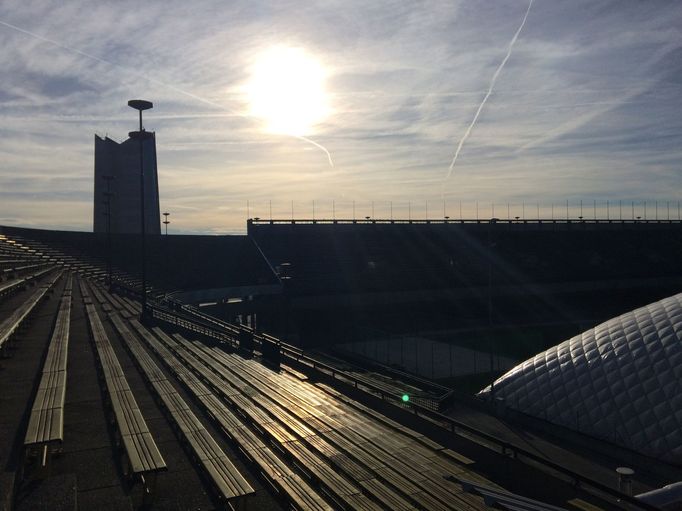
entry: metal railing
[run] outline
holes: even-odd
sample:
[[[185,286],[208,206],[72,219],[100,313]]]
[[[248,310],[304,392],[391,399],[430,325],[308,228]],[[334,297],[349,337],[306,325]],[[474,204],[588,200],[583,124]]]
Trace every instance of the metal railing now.
[[[299,348],[289,345],[270,335],[256,332],[245,325],[234,325],[211,317],[190,306],[181,307],[181,313],[152,302],[149,308],[153,318],[226,343],[234,349],[239,349],[239,332],[247,332],[253,336],[254,344],[263,350],[263,343],[274,343],[279,348],[281,355],[341,382],[362,390],[369,390],[371,394],[402,408],[411,410],[413,414],[454,434],[462,436],[503,455],[526,463],[548,472],[572,485],[627,505],[632,508],[653,511],[658,509],[629,495],[623,494],[609,486],[520,447],[442,414],[428,406],[412,401],[403,404],[400,396],[368,381],[363,380],[307,355]]]
[[[600,224],[604,225],[613,224],[682,224],[682,219],[649,219],[645,218],[623,219],[585,218],[543,218],[523,219],[519,218],[505,219],[496,217],[494,218],[462,219],[443,218],[423,219],[392,219],[380,218],[334,219],[325,218],[317,219],[302,218],[298,219],[248,219],[248,225],[302,225],[333,224],[342,225],[365,224],[397,224],[408,225],[431,224],[435,225],[452,224],[490,224],[493,219],[496,224],[528,225],[545,224]]]

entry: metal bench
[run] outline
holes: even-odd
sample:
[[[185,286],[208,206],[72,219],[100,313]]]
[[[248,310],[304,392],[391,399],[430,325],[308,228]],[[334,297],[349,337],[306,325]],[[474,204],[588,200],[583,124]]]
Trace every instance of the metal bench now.
[[[495,507],[505,509],[512,511],[565,511],[565,508],[558,507],[495,488],[489,487],[483,484],[455,476],[448,476],[446,479],[461,486],[464,491],[477,494],[481,496],[488,507]]]
[[[31,412],[24,442],[25,464],[38,457],[41,469],[48,470],[51,452],[60,450],[63,439],[63,416],[65,392],[71,304],[72,279],[70,275],[61,298],[60,305],[48,348],[38,389]]]
[[[219,496],[232,504],[242,497],[255,493],[253,489],[239,471],[227,457],[225,453],[210,435],[201,422],[165,377],[154,361],[142,347],[137,339],[123,321],[119,315],[114,314],[109,317],[120,336],[157,396],[189,450],[191,455],[201,466]],[[134,328],[138,330],[144,328],[134,320]]]
[[[52,287],[61,276],[61,272],[58,272],[45,283],[39,287],[4,321],[0,325],[0,353],[7,354],[7,349],[11,340],[24,324],[25,321],[40,301]]]
[[[113,417],[117,430],[117,443],[123,446],[125,455],[124,464],[124,474],[133,480],[138,479],[143,483],[145,490],[145,496],[153,494],[157,473],[168,469],[149,430],[135,399],[94,305],[86,302],[86,311],[90,327],[91,336],[95,345],[101,371],[105,383]]]
[[[317,433],[316,448],[327,457],[333,466],[361,484],[367,491],[385,502],[385,487],[376,483],[362,484],[369,478],[374,477],[396,489],[421,506],[430,509],[445,509],[453,502],[458,502],[461,508],[482,509],[483,504],[480,498],[473,496],[461,496],[441,480],[443,472],[461,473],[464,469],[454,463],[452,457],[442,455],[440,444],[410,435],[401,429],[393,431],[373,417],[365,417],[315,387],[271,371],[254,361],[227,354],[215,348],[210,350],[203,349],[208,359],[225,364],[230,367],[234,376],[247,381],[267,397],[262,401],[252,398],[272,413],[281,416],[280,420],[293,430],[291,415]],[[392,507],[404,507],[406,502],[398,497]],[[304,442],[310,444],[311,436],[299,433]],[[338,447],[340,455],[332,453],[334,446]],[[300,398],[307,394],[306,401]],[[286,410],[277,412],[277,407]]]
[[[212,393],[201,392],[196,398],[202,405],[208,414],[220,427],[225,434],[234,441],[245,458],[255,464],[263,478],[268,482],[275,491],[300,510],[325,511],[332,509],[329,505],[310,484],[299,477],[230,410]],[[200,379],[167,348],[156,337],[161,338],[166,342],[173,341],[159,328],[154,328],[155,338],[144,328],[140,333],[146,332],[143,337],[147,343],[159,356],[174,374],[185,383],[190,391],[203,385]]]
[[[322,492],[340,508],[363,509],[378,509],[376,503],[371,500],[356,486],[339,473],[338,467],[333,467],[326,461],[315,453],[308,445],[298,442],[299,437],[314,436],[314,432],[300,421],[283,410],[278,408],[278,413],[271,416],[245,396],[257,383],[253,381],[249,384],[235,380],[228,372],[220,373],[223,378],[213,389],[234,405],[236,411],[249,423],[253,426],[286,457],[308,478],[320,487]],[[207,370],[215,370],[216,366],[204,358],[205,354],[181,336],[175,334],[175,340],[164,337],[187,365],[194,367],[199,360],[203,360],[203,368],[196,372],[201,375]],[[278,420],[284,427],[284,431],[290,430],[299,435],[288,438],[278,434],[268,435],[275,429],[272,424]],[[231,434],[239,443],[244,443],[242,430]],[[191,360],[195,355],[197,360]],[[395,500],[401,500],[397,495]],[[239,392],[232,390],[237,388]]]

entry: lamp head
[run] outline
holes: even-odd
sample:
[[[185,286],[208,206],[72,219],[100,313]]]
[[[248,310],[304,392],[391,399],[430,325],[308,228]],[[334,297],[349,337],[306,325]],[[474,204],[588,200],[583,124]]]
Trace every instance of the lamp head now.
[[[153,103],[149,101],[138,99],[133,99],[128,101],[128,106],[135,109],[140,111],[149,109],[153,108]]]

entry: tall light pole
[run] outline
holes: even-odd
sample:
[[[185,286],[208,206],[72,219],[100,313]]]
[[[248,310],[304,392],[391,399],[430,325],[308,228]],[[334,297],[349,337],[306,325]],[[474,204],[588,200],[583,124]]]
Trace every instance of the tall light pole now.
[[[142,111],[153,108],[153,102],[138,99],[128,100],[128,106],[139,111],[139,131],[129,133],[130,138],[136,138],[139,140],[140,158],[140,189],[141,233],[142,263],[142,307],[141,320],[144,321],[147,316],[146,270],[146,243],[145,220],[144,183],[143,141],[152,137],[151,133],[144,131],[142,121]]]
[[[171,214],[168,212],[164,212],[163,214],[165,218],[163,222],[165,226],[164,247],[164,265],[166,274],[163,276],[166,277],[169,272],[168,255],[168,237],[167,239],[168,231],[168,225],[170,222],[167,217]],[[167,280],[166,283],[167,286]]]
[[[490,396],[494,403],[495,394],[495,387],[494,383],[495,379],[494,372],[494,347],[493,324],[493,298],[492,294],[493,276],[493,249],[495,245],[493,239],[493,230],[498,218],[491,218],[488,227],[488,302],[487,306],[489,335],[490,337],[489,346],[490,354],[489,352],[490,372],[492,378]]]
[[[107,270],[108,288],[111,293],[112,287],[112,255],[111,232],[111,199],[113,195],[111,191],[111,182],[115,177],[112,175],[104,175],[103,178],[107,184],[107,190],[104,194],[106,197],[105,206],[106,204],[107,228]]]

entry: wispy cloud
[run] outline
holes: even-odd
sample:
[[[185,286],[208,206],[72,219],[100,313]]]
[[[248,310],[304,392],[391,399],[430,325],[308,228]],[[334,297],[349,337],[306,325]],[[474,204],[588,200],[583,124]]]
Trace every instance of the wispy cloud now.
[[[313,199],[319,212],[351,214],[354,199],[358,217],[370,214],[389,214],[391,201],[396,214],[425,214],[427,201],[457,209],[462,199],[465,213],[475,214],[474,204],[538,202],[558,203],[568,198],[678,200],[682,186],[679,164],[682,144],[682,58],[677,46],[682,39],[682,12],[675,2],[537,1],[466,143],[466,157],[457,160],[457,171],[445,184],[442,179],[443,163],[452,159],[452,133],[465,133],[500,64],[501,48],[508,48],[528,0],[505,0],[498,2],[430,1],[420,4],[390,1],[367,2],[222,2],[208,0],[197,5],[177,0],[144,2],[58,2],[54,0],[11,0],[0,4],[0,19],[33,35],[0,24],[0,191],[0,218],[4,222],[87,229],[91,226],[91,188],[94,132],[122,141],[136,122],[125,101],[142,96],[156,103],[145,119],[146,127],[157,132],[161,207],[173,214],[171,228],[186,232],[232,232],[244,228],[248,199],[252,216],[268,217],[270,200],[276,215],[289,217],[293,199],[296,214],[311,216]],[[334,168],[320,148],[302,140],[265,133],[260,122],[249,117],[243,91],[253,59],[264,49],[281,43],[304,48],[326,66],[332,113],[308,138],[332,153]]]

